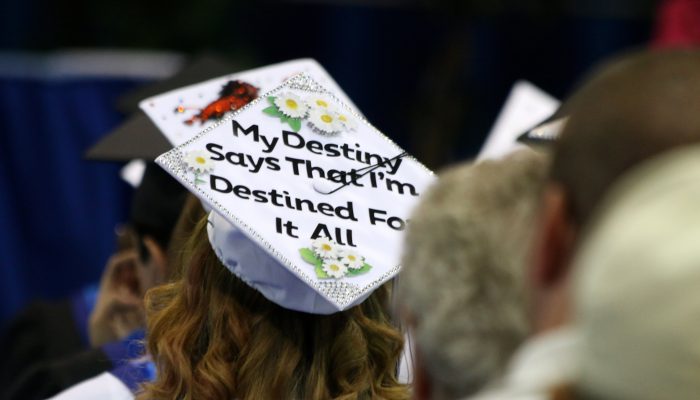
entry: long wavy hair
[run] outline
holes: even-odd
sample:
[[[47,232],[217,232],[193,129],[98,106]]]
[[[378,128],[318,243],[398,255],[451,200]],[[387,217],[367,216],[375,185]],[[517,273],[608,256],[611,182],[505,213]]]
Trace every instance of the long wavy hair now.
[[[409,396],[407,387],[397,381],[397,367],[403,346],[403,335],[393,325],[388,312],[391,288],[387,285],[379,288],[359,306],[331,315],[314,315],[285,309],[269,301],[232,274],[219,262],[208,241],[205,217],[198,224],[180,256],[176,281],[151,289],[146,296],[148,328],[147,347],[157,366],[157,379],[144,387],[138,399],[240,399],[405,399]]]

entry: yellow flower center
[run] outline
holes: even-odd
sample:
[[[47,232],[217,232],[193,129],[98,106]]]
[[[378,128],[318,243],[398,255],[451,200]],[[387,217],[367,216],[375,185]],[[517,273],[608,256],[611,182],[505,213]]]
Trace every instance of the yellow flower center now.
[[[333,119],[330,115],[325,114],[320,117],[323,122],[327,123],[331,123]]]
[[[285,103],[287,106],[288,107],[292,109],[297,109],[298,107],[298,105],[296,101],[292,99],[287,99]]]
[[[347,257],[349,260],[354,262],[355,260],[356,262],[356,257],[353,255],[348,255]]]
[[[195,161],[199,164],[205,164],[206,162],[206,161],[203,157],[199,156],[198,155],[195,159]]]
[[[340,267],[336,264],[330,264],[329,267],[332,271],[339,271],[340,269]]]
[[[320,100],[316,100],[316,104],[321,107],[325,107],[324,108],[328,107],[328,105],[325,101],[318,99]]]
[[[328,244],[324,244],[320,247],[325,251],[329,251],[332,250],[332,247]]]

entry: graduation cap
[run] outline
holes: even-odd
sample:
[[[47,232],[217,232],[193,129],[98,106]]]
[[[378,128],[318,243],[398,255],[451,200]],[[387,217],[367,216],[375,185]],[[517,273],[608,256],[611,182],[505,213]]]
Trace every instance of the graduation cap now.
[[[407,219],[419,196],[434,179],[432,173],[369,123],[355,110],[341,100],[336,92],[330,91],[306,74],[300,74],[289,79],[284,83],[176,148],[157,158],[157,162],[211,208],[208,227],[209,239],[216,255],[225,267],[272,302],[289,309],[316,314],[329,314],[347,309],[360,303],[376,289],[398,273],[403,234]]]
[[[85,158],[89,160],[104,161],[125,161],[136,159],[154,160],[159,155],[173,147],[145,114],[141,112],[137,112],[102,138],[85,153]]]
[[[539,145],[550,144],[556,141],[561,133],[568,119],[567,116],[562,114],[561,108],[554,113],[554,114],[527,131],[518,136],[516,140],[521,143]]]
[[[116,106],[119,111],[125,114],[129,114],[139,110],[139,104],[142,100],[162,93],[224,75],[241,69],[244,66],[227,58],[211,54],[203,54],[196,57],[173,76],[168,79],[156,82],[136,88],[130,91],[118,98]]]
[[[240,72],[231,73],[236,69],[230,64],[206,58],[194,63],[172,78],[160,84],[155,84],[129,95],[121,101],[122,107],[129,110],[135,98],[140,99],[139,107],[144,111],[135,113],[124,123],[111,132],[86,153],[86,158],[96,160],[122,161],[137,158],[153,160],[160,154],[190,139],[207,127],[214,125],[229,113],[240,108],[263,93],[281,84],[284,80],[301,72],[308,74],[332,89],[348,104],[353,104],[350,100],[325,70],[313,59],[298,59]],[[193,80],[197,83],[182,87],[186,83]]]
[[[239,109],[264,93],[273,89],[281,84],[287,79],[300,73],[306,74],[330,89],[346,103],[354,106],[348,97],[319,63],[312,59],[297,59],[240,72],[233,73],[185,87],[180,88],[145,99],[140,102],[140,107],[173,146],[177,146],[194,137],[203,130],[214,125],[227,115]]]
[[[130,115],[124,122],[109,132],[88,150],[85,154],[85,159],[99,161],[128,161],[134,159],[154,160],[158,155],[172,148],[172,145],[152,122],[148,116],[138,109],[139,102],[145,98],[186,85],[195,83],[231,72],[236,69],[236,64],[222,58],[211,55],[204,55],[196,58],[171,78],[135,89],[120,97],[117,101],[117,110]]]

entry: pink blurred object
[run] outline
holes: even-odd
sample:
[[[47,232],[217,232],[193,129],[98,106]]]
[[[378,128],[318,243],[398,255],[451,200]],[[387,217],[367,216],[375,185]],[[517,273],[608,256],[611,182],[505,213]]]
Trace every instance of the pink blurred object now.
[[[657,14],[656,25],[654,34],[651,44],[652,48],[693,47],[700,46],[700,0],[665,0],[660,5]]]

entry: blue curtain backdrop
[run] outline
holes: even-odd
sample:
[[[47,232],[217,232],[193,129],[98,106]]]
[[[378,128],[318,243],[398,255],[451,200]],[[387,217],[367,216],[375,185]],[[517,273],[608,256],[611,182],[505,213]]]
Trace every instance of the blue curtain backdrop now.
[[[90,282],[97,281],[105,262],[114,249],[114,229],[117,223],[124,221],[131,190],[118,176],[119,165],[82,161],[82,152],[123,119],[114,109],[115,98],[140,82],[129,79],[0,77],[0,323],[31,299],[62,297]]]

